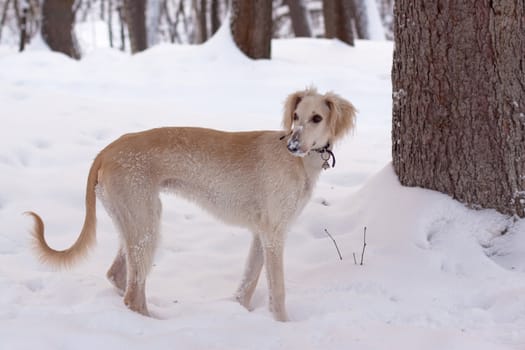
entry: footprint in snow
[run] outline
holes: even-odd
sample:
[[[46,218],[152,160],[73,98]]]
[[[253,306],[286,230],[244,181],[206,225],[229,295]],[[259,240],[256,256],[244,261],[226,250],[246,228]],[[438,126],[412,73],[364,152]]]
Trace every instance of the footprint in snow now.
[[[35,293],[43,289],[44,287],[44,285],[41,279],[31,279],[33,280],[28,280],[23,283],[27,289],[28,289],[32,292]]]
[[[18,163],[25,167],[26,167],[29,165],[30,161],[30,157],[29,152],[28,152],[25,150],[19,150],[15,152],[15,155],[18,161]]]
[[[97,129],[92,131],[92,137],[96,139],[98,141],[103,141],[108,139],[111,134],[112,134],[110,129]]]
[[[81,132],[80,136],[76,142],[76,143],[83,146],[103,143],[103,144],[107,143],[109,139],[113,136],[113,134],[110,129],[99,128],[99,129],[85,131]]]
[[[51,142],[49,140],[41,139],[36,139],[32,142],[33,146],[34,146],[39,149],[46,149],[50,147],[51,146]]]
[[[29,153],[24,150],[18,149],[19,150],[10,151],[3,154],[0,154],[0,164],[6,165],[9,166],[14,166],[16,167],[21,165],[25,167],[29,164],[29,158],[30,158],[28,154]]]

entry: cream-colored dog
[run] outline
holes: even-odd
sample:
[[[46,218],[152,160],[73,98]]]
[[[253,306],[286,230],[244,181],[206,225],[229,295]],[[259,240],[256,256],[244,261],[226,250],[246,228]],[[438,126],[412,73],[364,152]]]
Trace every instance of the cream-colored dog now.
[[[37,214],[30,212],[35,221],[33,232],[39,254],[44,261],[56,266],[69,266],[85,255],[95,242],[96,218],[96,196],[101,200],[120,233],[120,249],[107,274],[109,279],[124,295],[124,302],[132,310],[148,316],[145,293],[145,281],[151,266],[159,236],[161,212],[160,191],[174,192],[196,203],[227,223],[248,228],[254,234],[243,278],[235,297],[244,307],[248,307],[256,286],[262,267],[266,266],[269,294],[269,307],[276,320],[287,321],[283,267],[283,248],[286,230],[301,212],[310,197],[321,170],[329,166],[328,161],[336,162],[331,151],[332,145],[354,126],[355,110],[351,103],[332,93],[319,94],[313,87],[290,95],[285,102],[283,123],[284,131],[223,132],[209,129],[168,127],[124,135],[103,149],[94,160],[88,175],[86,195],[86,212],[83,228],[77,240],[69,249],[58,251],[49,247],[44,237],[44,224]]]

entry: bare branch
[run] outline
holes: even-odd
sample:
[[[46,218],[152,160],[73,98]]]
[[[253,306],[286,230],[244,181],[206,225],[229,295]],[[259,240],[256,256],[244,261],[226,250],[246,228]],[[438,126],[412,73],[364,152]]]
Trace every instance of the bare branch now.
[[[327,229],[324,229],[324,230],[329,237],[330,237],[333,242],[339,256],[340,260],[342,260],[343,259],[339,249],[337,243],[330,233],[329,233]]]
[[[2,29],[5,23],[7,16],[7,12],[9,4],[11,0],[6,0],[4,4],[4,6],[2,16],[0,20],[0,41],[1,39]]]

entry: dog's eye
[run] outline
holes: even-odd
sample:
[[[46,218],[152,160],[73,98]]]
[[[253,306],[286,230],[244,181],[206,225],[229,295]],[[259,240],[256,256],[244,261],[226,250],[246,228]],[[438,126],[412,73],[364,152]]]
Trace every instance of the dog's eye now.
[[[293,118],[294,121],[297,121],[299,118],[297,114],[298,113],[294,113]]]
[[[316,123],[320,123],[323,119],[320,115],[317,114],[312,117],[312,122]]]

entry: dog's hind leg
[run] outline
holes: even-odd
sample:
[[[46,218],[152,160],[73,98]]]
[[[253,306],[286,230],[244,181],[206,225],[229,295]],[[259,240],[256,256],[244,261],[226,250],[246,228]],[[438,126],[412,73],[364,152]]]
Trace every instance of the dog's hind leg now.
[[[256,233],[253,237],[249,253],[246,263],[244,274],[239,287],[236,293],[236,300],[243,306],[249,310],[249,304],[254,292],[263,266],[264,260],[263,250],[260,238]]]
[[[108,272],[108,276],[119,289],[124,285],[124,302],[128,308],[144,315],[149,315],[146,303],[145,288],[146,277],[153,263],[154,252],[158,241],[160,223],[161,203],[156,190],[147,185],[133,186],[123,183],[113,184],[105,188],[108,211],[120,232],[121,248],[114,262]]]
[[[119,250],[115,259],[107,273],[107,277],[112,284],[117,288],[119,292],[123,294],[126,288],[127,275],[126,264],[126,255],[122,246]]]
[[[124,296],[124,302],[127,307],[133,311],[137,312],[144,315],[149,316],[149,313],[146,302],[145,289],[145,284],[148,270],[146,265],[147,253],[144,248],[133,246],[128,250],[127,257],[127,277],[126,288]]]
[[[120,207],[118,203],[115,205],[109,200],[114,198],[110,195],[112,192],[107,191],[108,186],[101,187],[98,188],[98,196],[112,220],[119,233],[120,243],[119,249],[113,262],[106,274],[106,276],[113,286],[117,289],[119,293],[123,295],[126,289],[127,273],[126,252],[125,245],[123,241],[124,234],[124,229],[122,222],[124,221],[123,214],[116,210]]]
[[[150,195],[149,199],[147,196],[135,198],[134,205],[135,209],[130,216],[130,221],[125,224],[126,230],[125,240],[127,276],[126,290],[124,297],[124,303],[132,310],[148,316],[149,314],[146,303],[145,290],[145,284],[147,275],[152,267],[155,249],[157,245],[159,233],[161,205],[157,193],[153,194],[145,192],[146,195]]]

